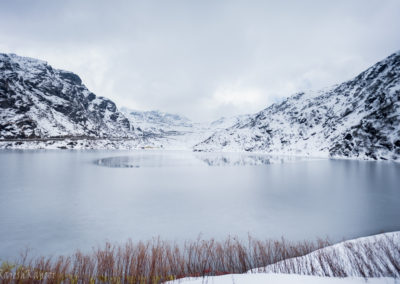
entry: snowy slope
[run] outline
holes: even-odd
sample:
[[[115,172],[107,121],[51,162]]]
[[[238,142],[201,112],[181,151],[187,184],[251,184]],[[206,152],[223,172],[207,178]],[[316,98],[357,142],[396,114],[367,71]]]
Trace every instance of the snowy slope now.
[[[137,128],[141,128],[142,130],[151,132],[160,133],[171,131],[177,131],[181,130],[184,131],[189,128],[193,127],[193,123],[187,118],[176,114],[172,114],[155,110],[151,111],[141,111],[133,110],[123,107],[121,111],[131,122],[135,124]]]
[[[138,111],[123,107],[121,111],[137,129],[142,132],[142,134],[152,146],[172,150],[192,150],[194,145],[205,139],[214,133],[219,130],[225,129],[234,125],[247,119],[251,115],[243,115],[225,118],[225,116],[215,121],[211,122],[200,123],[194,122],[184,116],[158,111]]]
[[[170,283],[216,283],[220,284],[237,283],[319,283],[323,284],[336,283],[399,283],[400,273],[400,232],[392,232],[357,239],[343,242],[320,249],[304,256],[289,259],[261,268],[251,270],[246,274],[231,274],[220,276],[213,276],[202,278],[185,278],[169,282]]]
[[[0,54],[0,148],[17,149],[59,148],[76,149],[116,149],[157,148],[191,150],[194,145],[208,137],[217,130],[231,126],[241,120],[235,118],[229,119],[222,119],[213,123],[194,123],[183,116],[157,111],[135,111],[124,108],[119,112],[114,102],[103,97],[99,97],[88,90],[77,75],[71,72],[55,69],[43,61],[13,54]]]
[[[196,123],[194,123],[187,118],[180,115],[157,111],[138,111],[123,107],[121,110],[125,116],[129,119],[130,123],[136,126],[136,130],[141,132],[141,135],[147,142],[152,147],[167,149],[192,150],[192,146],[213,133],[201,136],[203,129]],[[201,138],[197,138],[199,134]]]
[[[344,242],[318,250],[304,256],[284,260],[266,267],[252,270],[251,273],[258,272],[296,274],[335,277],[393,277],[400,278],[400,232],[393,232],[360,238]]]
[[[208,138],[194,147],[194,151],[245,151],[264,152],[276,154],[288,154],[322,156],[333,156],[374,159],[391,159],[395,160],[400,158],[400,52],[397,52],[366,70],[353,79],[336,86],[316,92],[299,93],[278,104],[274,104],[247,119],[227,129],[218,131]]]
[[[14,54],[0,54],[0,139],[17,139],[59,137],[77,137],[81,136],[88,137],[124,137],[135,138],[133,127],[127,118],[120,112],[112,101],[102,97],[97,96],[89,91],[82,82],[78,75],[71,72],[55,69],[43,61],[25,57],[21,57]]]
[[[215,130],[219,130],[226,129],[235,125],[238,124],[248,123],[250,121],[251,115],[245,114],[246,115],[241,115],[230,117],[221,117],[220,119],[213,121],[209,124],[209,128]]]
[[[246,151],[290,155],[357,158],[398,160],[400,156],[400,51],[373,66],[355,78],[339,85],[316,92],[298,93],[279,104],[275,104],[254,115],[245,115],[220,119],[210,123],[195,123],[182,116],[156,111],[141,112],[125,109],[121,113],[112,101],[95,95],[86,88],[76,74],[66,71],[54,69],[45,62],[12,54],[0,54],[0,148],[54,148],[92,148],[131,149],[137,147],[151,147],[180,150],[211,151]],[[57,140],[57,142],[37,141],[20,142],[21,139],[46,139],[49,138],[72,139],[89,139],[89,141],[78,143]],[[104,139],[101,143],[95,143],[95,139]],[[19,140],[13,142],[4,140]]]

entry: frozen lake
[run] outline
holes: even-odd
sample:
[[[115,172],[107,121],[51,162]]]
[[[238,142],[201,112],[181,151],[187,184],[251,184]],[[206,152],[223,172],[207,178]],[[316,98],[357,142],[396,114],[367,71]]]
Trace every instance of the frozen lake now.
[[[39,254],[60,254],[72,252],[77,248],[87,250],[105,241],[122,242],[130,238],[134,240],[147,240],[160,235],[164,239],[180,241],[197,238],[201,233],[203,237],[225,238],[228,234],[246,238],[248,233],[260,239],[284,237],[293,240],[313,239],[326,236],[335,241],[386,231],[400,230],[400,165],[392,162],[375,162],[271,157],[259,155],[221,154],[206,154],[186,152],[130,151],[0,151],[0,258],[12,258],[27,247]]]

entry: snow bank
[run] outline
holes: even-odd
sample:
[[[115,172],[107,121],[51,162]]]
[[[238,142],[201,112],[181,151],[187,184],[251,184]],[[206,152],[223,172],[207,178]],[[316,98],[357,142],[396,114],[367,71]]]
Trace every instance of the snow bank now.
[[[345,284],[350,283],[355,284],[359,283],[378,284],[383,284],[400,283],[396,278],[375,278],[365,279],[360,277],[342,278],[324,277],[303,275],[287,274],[261,273],[254,274],[233,274],[221,276],[216,276],[204,278],[186,278],[167,283],[177,283],[200,284],[208,283],[213,284],[242,284],[246,283],[259,284],[269,283],[286,284],[294,283],[299,284],[303,283],[310,284]]]
[[[358,277],[400,277],[400,232],[392,232],[343,242],[338,244],[321,249],[304,256],[281,261],[263,268],[259,268],[251,271],[252,272],[282,273],[323,276],[334,276],[347,277],[351,276]]]
[[[220,276],[213,276],[202,278],[182,278],[168,283],[216,283],[220,284],[231,283],[317,283],[400,283],[400,232],[392,232],[357,239],[343,242],[318,250],[304,256],[293,258],[260,268],[251,270],[246,274],[231,274]]]

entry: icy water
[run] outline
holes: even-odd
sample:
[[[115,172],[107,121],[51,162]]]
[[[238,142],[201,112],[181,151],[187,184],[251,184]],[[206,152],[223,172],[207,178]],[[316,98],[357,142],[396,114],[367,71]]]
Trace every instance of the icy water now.
[[[180,242],[186,239],[194,239],[198,236],[220,238],[233,234],[245,239],[248,234],[261,239],[286,237],[291,240],[313,239],[327,236],[334,241],[372,234],[384,231],[400,230],[400,165],[392,162],[374,162],[339,160],[323,160],[231,154],[205,154],[185,152],[167,152],[145,151],[128,152],[112,151],[0,151],[0,259],[11,258],[26,248],[31,248],[32,253],[51,255],[69,253],[77,249],[87,250],[105,241],[122,242],[130,238],[134,240],[147,240],[157,236]]]

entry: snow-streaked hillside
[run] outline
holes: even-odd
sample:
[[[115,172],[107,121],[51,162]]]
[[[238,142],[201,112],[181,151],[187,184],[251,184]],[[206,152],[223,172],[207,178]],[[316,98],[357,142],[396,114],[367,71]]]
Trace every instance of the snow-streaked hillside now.
[[[121,110],[124,114],[136,127],[148,132],[160,133],[164,133],[170,131],[178,131],[180,130],[185,131],[190,128],[193,127],[193,123],[187,118],[176,114],[172,114],[155,110],[151,111],[141,111],[133,110],[123,107],[122,106]]]
[[[268,266],[250,271],[251,272],[279,273],[337,277],[393,277],[400,278],[400,232],[393,232],[372,236],[359,238],[354,240],[347,241],[318,250],[304,256],[284,260]]]
[[[194,145],[208,137],[217,130],[231,126],[241,120],[239,118],[223,119],[210,124],[206,123],[194,123],[183,116],[157,111],[135,111],[124,108],[119,112],[114,102],[103,97],[99,97],[89,91],[78,76],[72,72],[55,69],[44,61],[12,54],[0,54],[0,148],[18,149],[119,149],[155,148],[191,150]]]
[[[11,54],[0,54],[0,139],[27,139],[57,137],[89,137],[102,138],[107,137],[120,138],[124,137],[135,138],[133,127],[125,116],[120,112],[112,101],[103,97],[99,97],[88,90],[77,75],[71,72],[55,69],[43,61]]]
[[[225,118],[225,116],[215,121],[202,123],[194,122],[184,116],[158,111],[138,111],[123,107],[121,111],[130,121],[147,141],[153,147],[174,150],[192,150],[194,145],[205,139],[217,131],[230,127],[238,123],[246,120],[251,115],[243,115]]]
[[[218,283],[222,284],[235,283],[319,283],[323,284],[336,283],[399,283],[400,273],[400,232],[391,232],[347,241],[323,248],[300,257],[292,258],[275,263],[262,268],[249,270],[247,274],[229,274],[221,276],[211,276],[203,278],[185,278],[167,283]]]
[[[209,124],[209,128],[210,128],[214,130],[219,130],[226,129],[235,125],[248,122],[251,117],[251,115],[247,114],[243,115],[241,115],[229,117],[221,117],[220,119],[213,121]]]
[[[391,159],[395,160],[400,158],[400,52],[397,52],[366,70],[353,79],[336,86],[316,92],[299,93],[278,104],[274,104],[244,121],[224,130],[218,131],[204,141],[194,147],[194,151],[245,151],[264,152],[276,154],[288,154],[322,156],[332,156],[373,159]]]
[[[141,147],[150,147],[179,150],[209,151],[241,151],[260,152],[278,155],[286,155],[400,160],[400,52],[397,52],[368,69],[353,79],[330,88],[314,92],[299,93],[278,104],[274,104],[254,115],[243,115],[230,118],[224,118],[208,123],[195,123],[182,116],[156,111],[133,111],[125,108],[121,113],[110,99],[96,96],[88,90],[76,74],[66,71],[54,69],[44,61],[10,54],[0,54],[0,148],[32,148],[129,149]],[[81,143],[75,143],[79,139],[86,140]],[[102,142],[95,141],[103,138]],[[52,137],[51,143],[47,139]]]

